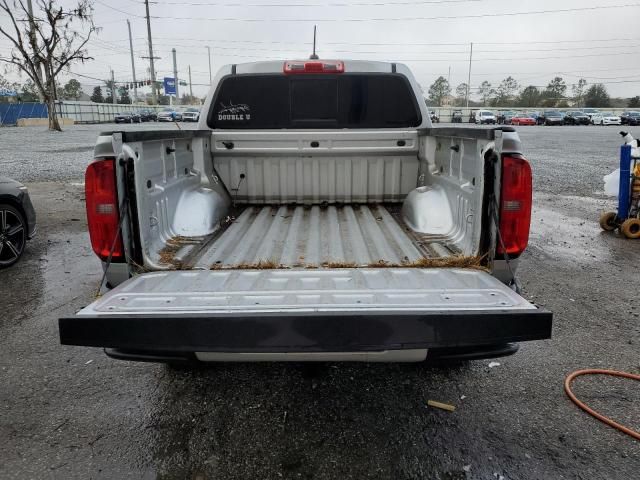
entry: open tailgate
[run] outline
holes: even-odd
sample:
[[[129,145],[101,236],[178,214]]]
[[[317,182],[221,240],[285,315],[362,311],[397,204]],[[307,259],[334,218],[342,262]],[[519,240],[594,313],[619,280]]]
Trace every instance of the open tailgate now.
[[[533,305],[484,271],[468,269],[373,268],[346,269],[287,270],[227,270],[171,271],[141,274],[123,283],[73,316],[59,319],[60,338],[62,344],[164,352],[274,352],[369,351],[488,345],[551,338],[552,314]]]

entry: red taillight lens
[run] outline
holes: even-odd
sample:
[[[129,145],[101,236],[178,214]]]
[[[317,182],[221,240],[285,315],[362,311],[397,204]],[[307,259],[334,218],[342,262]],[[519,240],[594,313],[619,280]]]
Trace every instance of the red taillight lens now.
[[[107,260],[117,234],[118,236],[111,260],[117,262],[123,260],[124,256],[122,237],[118,234],[119,216],[116,186],[115,167],[115,159],[98,159],[87,167],[85,174],[85,191],[88,227],[93,251],[103,260]]]
[[[305,61],[285,61],[283,67],[283,72],[286,74],[322,73],[344,73],[344,63],[341,61],[325,61],[321,60]]]
[[[512,155],[503,157],[502,168],[501,198],[500,213],[500,231],[504,245],[504,250],[498,241],[497,252],[498,256],[507,253],[509,257],[516,257],[523,253],[527,246],[531,219],[532,197],[532,172],[529,163],[522,157]]]

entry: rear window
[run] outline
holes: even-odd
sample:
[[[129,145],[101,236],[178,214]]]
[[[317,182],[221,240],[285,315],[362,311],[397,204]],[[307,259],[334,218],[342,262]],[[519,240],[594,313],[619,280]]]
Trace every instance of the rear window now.
[[[409,82],[404,76],[397,74],[344,74],[333,75],[295,75],[273,74],[227,76],[221,83],[217,90],[208,119],[209,127],[219,129],[284,129],[307,128],[311,129],[356,128],[393,128],[416,127],[421,123],[421,115]]]

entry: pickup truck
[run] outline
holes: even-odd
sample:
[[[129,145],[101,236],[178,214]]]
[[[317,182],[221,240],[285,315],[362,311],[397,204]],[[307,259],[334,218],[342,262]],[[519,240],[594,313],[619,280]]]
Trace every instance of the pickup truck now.
[[[107,292],[75,315],[58,319],[62,344],[101,347],[113,358],[147,361],[413,361],[487,358],[515,353],[517,342],[550,338],[553,315],[519,296],[515,274],[518,258],[527,247],[532,201],[532,174],[516,132],[511,127],[477,128],[433,127],[419,86],[407,66],[397,63],[358,61],[301,60],[227,65],[217,73],[196,130],[120,131],[100,133],[85,179],[87,217],[92,248],[103,264]]]

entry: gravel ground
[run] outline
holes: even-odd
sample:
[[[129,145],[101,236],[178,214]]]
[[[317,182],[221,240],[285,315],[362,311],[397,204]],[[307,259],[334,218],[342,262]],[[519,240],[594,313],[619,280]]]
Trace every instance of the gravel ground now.
[[[518,128],[535,173],[536,193],[530,247],[519,265],[525,296],[555,312],[553,340],[524,344],[517,355],[499,360],[500,365],[491,369],[487,360],[456,367],[429,368],[419,365],[273,364],[221,365],[205,369],[177,370],[158,365],[110,361],[99,349],[59,346],[57,335],[57,317],[71,314],[93,300],[101,269],[90,250],[84,217],[82,177],[97,132],[112,126],[75,126],[62,134],[15,128],[0,130],[3,151],[0,172],[28,183],[39,217],[39,232],[19,265],[0,273],[0,427],[0,479],[84,478],[187,479],[251,478],[356,479],[633,479],[640,470],[640,444],[582,413],[563,396],[562,381],[574,369],[594,367],[639,372],[640,310],[637,295],[640,244],[601,232],[597,224],[598,212],[613,207],[612,201],[601,196],[602,176],[617,166],[618,127],[526,127]],[[617,420],[639,430],[640,389],[633,382],[606,378],[583,378],[574,383],[578,396]],[[427,398],[457,405],[453,413],[426,408]]]

